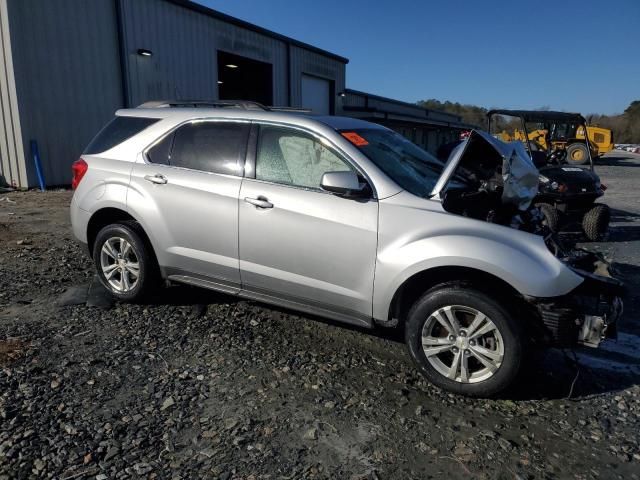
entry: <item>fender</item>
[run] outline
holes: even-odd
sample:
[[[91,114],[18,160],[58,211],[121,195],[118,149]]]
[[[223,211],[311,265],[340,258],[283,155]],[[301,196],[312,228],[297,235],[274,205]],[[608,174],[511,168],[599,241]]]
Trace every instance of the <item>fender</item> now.
[[[583,279],[549,252],[542,237],[502,226],[451,214],[443,210],[439,202],[421,199],[421,208],[408,209],[399,206],[407,202],[406,198],[398,198],[388,202],[380,201],[380,233],[374,285],[373,316],[375,320],[386,320],[394,294],[406,280],[415,274],[439,267],[466,267],[490,274],[503,280],[523,295],[535,297],[556,297],[566,294],[582,283]],[[393,234],[385,235],[390,230],[396,232],[405,230],[406,234],[399,237]]]

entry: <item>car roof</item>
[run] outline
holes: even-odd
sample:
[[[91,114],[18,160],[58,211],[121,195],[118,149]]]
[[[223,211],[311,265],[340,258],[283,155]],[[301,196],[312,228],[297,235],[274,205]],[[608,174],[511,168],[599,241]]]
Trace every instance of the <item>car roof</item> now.
[[[237,108],[209,106],[191,106],[187,105],[175,107],[159,103],[157,107],[154,102],[150,102],[135,108],[121,109],[116,112],[116,116],[126,116],[165,119],[173,119],[177,122],[182,122],[190,119],[221,118],[252,120],[261,120],[304,125],[313,124],[321,124],[335,130],[358,129],[386,129],[386,127],[362,120],[349,117],[322,115],[316,115],[309,111],[284,108],[280,109],[258,108],[247,108],[241,107]]]
[[[578,113],[573,113],[553,111],[542,111],[520,110],[494,109],[487,112],[487,116],[489,117],[496,114],[523,118],[527,122],[563,122],[586,123],[585,117]]]

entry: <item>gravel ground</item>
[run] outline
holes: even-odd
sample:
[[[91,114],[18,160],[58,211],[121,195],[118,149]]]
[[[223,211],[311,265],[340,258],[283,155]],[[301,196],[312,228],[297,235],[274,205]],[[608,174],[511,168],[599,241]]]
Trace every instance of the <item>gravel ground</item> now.
[[[535,356],[516,389],[499,400],[473,400],[449,395],[427,384],[412,366],[398,332],[367,332],[193,288],[173,287],[163,291],[148,305],[110,304],[92,287],[92,264],[72,239],[68,219],[69,191],[0,194],[0,478],[154,478],[285,479],[314,478],[354,479],[495,478],[638,478],[640,474],[640,329],[638,325],[640,270],[640,191],[634,187],[640,179],[640,157],[611,155],[598,171],[610,188],[605,199],[616,210],[610,242],[591,245],[610,256],[630,289],[620,341],[601,350],[578,353],[578,367],[563,352],[551,351]]]

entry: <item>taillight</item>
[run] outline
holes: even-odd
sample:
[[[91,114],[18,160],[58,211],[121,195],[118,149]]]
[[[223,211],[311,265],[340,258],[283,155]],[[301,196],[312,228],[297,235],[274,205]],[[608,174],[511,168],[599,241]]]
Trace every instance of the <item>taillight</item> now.
[[[88,165],[84,159],[80,158],[80,159],[74,162],[72,166],[72,181],[71,185],[74,190],[77,188],[80,182],[88,169]]]

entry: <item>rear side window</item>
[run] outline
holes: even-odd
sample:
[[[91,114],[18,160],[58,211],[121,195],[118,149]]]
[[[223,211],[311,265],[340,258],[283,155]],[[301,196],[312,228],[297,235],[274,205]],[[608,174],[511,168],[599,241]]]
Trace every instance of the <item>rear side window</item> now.
[[[240,175],[245,156],[250,127],[248,123],[228,122],[197,122],[180,127],[175,133],[173,144],[169,157],[169,165],[202,171],[232,175]]]
[[[96,154],[104,152],[110,149],[135,135],[160,120],[151,118],[137,117],[117,116],[106,125],[94,138],[85,149],[84,154]]]

